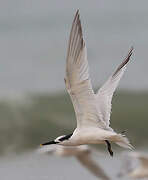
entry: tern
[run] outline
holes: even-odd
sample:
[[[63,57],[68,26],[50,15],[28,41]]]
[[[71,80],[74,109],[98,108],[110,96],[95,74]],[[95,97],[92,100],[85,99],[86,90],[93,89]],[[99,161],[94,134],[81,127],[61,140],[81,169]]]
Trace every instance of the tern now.
[[[110,179],[106,174],[102,168],[97,164],[95,162],[92,158],[93,149],[87,146],[87,145],[76,146],[70,147],[72,146],[59,146],[53,145],[51,146],[47,146],[39,149],[39,152],[44,153],[53,154],[57,156],[65,157],[69,157],[74,156],[80,163],[82,165],[87,169],[94,175],[99,178],[103,180],[108,180]]]
[[[121,177],[127,175],[132,178],[136,178],[134,179],[141,178],[148,178],[148,154],[135,152],[131,152],[129,153],[125,153],[123,157],[123,162],[122,166],[121,171],[118,175],[118,177]],[[136,164],[137,160],[139,162],[137,166]],[[124,168],[124,172],[123,170]]]
[[[131,149],[133,148],[128,139],[122,133],[120,134],[116,133],[110,126],[111,103],[113,94],[126,68],[126,65],[129,61],[133,51],[133,46],[124,60],[118,67],[115,72],[111,75],[105,84],[99,89],[97,93],[94,93],[91,82],[89,74],[89,69],[88,65],[87,56],[86,46],[83,37],[81,24],[80,19],[79,10],[77,10],[76,14],[73,21],[71,30],[70,35],[67,55],[66,64],[66,73],[65,82],[66,88],[71,98],[74,108],[77,122],[77,126],[73,133],[66,135],[59,136],[55,140],[51,141],[41,144],[42,145],[56,144],[60,145],[69,146],[76,146],[86,144],[98,144],[105,143],[111,156],[113,156],[113,152],[111,148],[111,141],[117,144],[122,147]]]

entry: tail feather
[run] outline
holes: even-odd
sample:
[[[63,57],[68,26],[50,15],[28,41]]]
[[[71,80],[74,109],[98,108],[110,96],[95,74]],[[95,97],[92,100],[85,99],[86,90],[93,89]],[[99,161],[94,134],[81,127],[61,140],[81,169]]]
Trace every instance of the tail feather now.
[[[135,148],[130,144],[130,143],[127,137],[124,136],[126,135],[120,134],[116,134],[118,135],[114,135],[111,137],[112,141],[113,141],[120,146],[128,149],[132,149],[131,150]]]

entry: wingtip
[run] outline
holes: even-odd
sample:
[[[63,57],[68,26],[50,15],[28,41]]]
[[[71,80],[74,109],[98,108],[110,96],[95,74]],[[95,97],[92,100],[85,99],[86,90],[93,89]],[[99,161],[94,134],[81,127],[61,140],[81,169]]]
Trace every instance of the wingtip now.
[[[131,46],[131,50],[133,51],[134,50],[134,46]]]
[[[80,17],[79,9],[77,9],[74,17],[73,23],[77,21]]]
[[[75,18],[79,16],[80,16],[80,12],[79,9],[77,9],[75,14]]]
[[[133,53],[133,49],[134,49],[132,45],[126,57],[123,61],[118,67],[114,74],[111,76],[116,76],[116,75],[122,68],[126,66],[126,64],[130,61],[130,57],[131,57]]]
[[[130,59],[130,58],[133,53],[134,47],[132,45],[131,47],[126,58],[125,59],[125,64],[127,64]]]
[[[83,35],[82,35],[83,33],[82,32],[81,20],[80,20],[80,10],[78,8],[76,12],[75,16],[73,21],[73,25],[74,23],[77,23],[77,25],[80,27],[78,29],[80,34],[81,34],[82,38],[83,39]],[[84,45],[83,42],[82,42],[82,45]],[[84,41],[82,40],[82,41]]]
[[[131,56],[133,52],[134,48],[132,45],[129,51],[128,56]]]
[[[132,45],[127,56],[125,60],[126,60],[126,65],[130,59],[130,58],[133,53],[134,47]]]
[[[78,8],[76,11],[76,14],[79,14],[80,12],[80,10]]]

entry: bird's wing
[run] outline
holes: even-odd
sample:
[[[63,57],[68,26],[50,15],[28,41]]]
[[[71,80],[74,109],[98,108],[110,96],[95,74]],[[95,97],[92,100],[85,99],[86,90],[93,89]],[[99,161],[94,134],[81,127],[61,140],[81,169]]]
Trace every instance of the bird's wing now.
[[[85,43],[83,39],[82,29],[80,20],[79,11],[77,11],[75,17],[73,21],[69,42],[67,55],[66,66],[66,74],[65,81],[67,90],[71,98],[74,108],[77,120],[77,126],[81,126],[82,124],[86,126],[91,125],[98,123],[99,119],[97,107],[96,102],[96,98],[94,93],[92,87],[89,75],[89,70],[87,58],[87,54],[86,47]],[[100,120],[100,124],[101,126],[101,122]]]
[[[129,52],[127,56],[122,63],[121,63],[113,74],[113,75],[109,77],[109,78],[106,82],[98,91],[96,95],[97,99],[98,107],[99,108],[102,115],[102,118],[107,127],[109,127],[110,121],[111,105],[112,98],[115,90],[118,85],[118,84],[120,80],[123,75],[126,68],[126,66],[129,61],[133,51],[133,47],[132,47]]]
[[[93,174],[97,177],[101,178],[103,180],[108,180],[111,178],[109,178],[101,167],[98,166],[100,165],[97,165],[91,157],[90,154],[86,153],[81,153],[80,155],[76,156],[77,160],[86,168]]]
[[[140,162],[141,166],[145,167],[143,168],[148,168],[148,155],[144,153],[139,153],[141,152],[137,153],[139,152],[135,152],[131,154],[131,156],[137,158]]]

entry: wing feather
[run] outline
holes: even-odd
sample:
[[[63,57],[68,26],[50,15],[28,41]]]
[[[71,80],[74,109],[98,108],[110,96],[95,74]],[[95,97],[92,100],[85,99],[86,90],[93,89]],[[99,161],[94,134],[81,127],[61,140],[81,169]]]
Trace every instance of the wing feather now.
[[[102,128],[101,122],[102,123],[99,117],[99,115],[96,103],[96,98],[93,90],[92,87],[89,75],[89,70],[87,58],[87,52],[85,43],[83,39],[82,29],[80,19],[79,11],[77,11],[75,17],[73,21],[69,42],[67,55],[66,66],[66,74],[65,81],[67,90],[71,98],[74,107],[77,120],[77,126],[85,125],[89,126],[93,125],[97,123],[99,127],[99,121]]]
[[[104,122],[107,124],[105,125],[109,127],[110,121],[111,107],[111,103],[114,92],[117,87],[120,80],[123,75],[126,68],[126,66],[129,61],[133,51],[133,47],[132,47],[129,52],[127,56],[122,63],[118,66],[117,70],[113,73],[113,75],[109,77],[109,78],[103,86],[101,87],[96,95],[97,97],[98,107],[100,110],[103,117],[102,117]]]

